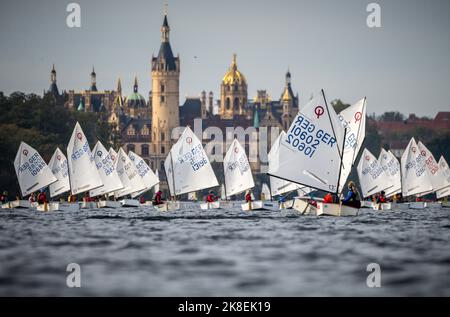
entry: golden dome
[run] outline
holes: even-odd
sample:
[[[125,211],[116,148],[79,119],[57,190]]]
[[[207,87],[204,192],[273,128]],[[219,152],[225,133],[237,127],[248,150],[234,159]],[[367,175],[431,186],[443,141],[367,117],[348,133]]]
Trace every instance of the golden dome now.
[[[224,76],[222,81],[224,85],[232,85],[236,83],[239,84],[245,84],[246,86],[246,81],[245,77],[237,68],[236,58],[236,54],[234,54],[233,57],[232,63],[230,68]]]

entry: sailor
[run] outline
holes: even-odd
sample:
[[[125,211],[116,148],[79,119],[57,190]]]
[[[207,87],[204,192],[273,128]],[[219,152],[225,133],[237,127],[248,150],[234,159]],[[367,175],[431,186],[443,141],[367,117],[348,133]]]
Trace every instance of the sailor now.
[[[356,208],[360,208],[361,207],[360,196],[358,191],[353,181],[350,181],[348,184],[348,190],[349,190],[346,197],[342,202],[342,204]]]
[[[252,201],[251,190],[248,190],[245,196],[245,199],[247,203]]]
[[[217,197],[215,196],[213,191],[211,189],[206,197],[206,202],[215,202],[217,199]]]
[[[30,197],[29,198],[29,202],[32,203],[36,202],[36,197],[34,193],[31,193]]]
[[[8,203],[8,192],[6,191],[4,191],[2,195],[1,194],[0,198],[2,204]]]
[[[328,204],[333,203],[333,199],[331,193],[327,193],[327,195],[325,195],[323,202],[323,203],[327,203]]]
[[[40,193],[38,195],[37,200],[38,204],[42,205],[43,204],[47,202],[47,198],[44,190],[41,189]]]
[[[145,199],[144,196],[141,196],[140,199],[140,203],[143,204],[145,203]]]
[[[382,191],[381,192],[377,199],[377,203],[385,203],[387,202],[386,198],[385,193],[386,192]]]
[[[158,191],[155,195],[154,199],[153,200],[153,205],[159,205],[163,204],[162,196],[162,192],[160,191]]]

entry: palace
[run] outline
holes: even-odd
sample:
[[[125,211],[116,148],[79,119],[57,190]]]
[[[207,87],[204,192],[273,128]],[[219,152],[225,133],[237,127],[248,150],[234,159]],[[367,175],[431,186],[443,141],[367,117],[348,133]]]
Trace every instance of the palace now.
[[[48,92],[60,100],[65,100],[64,105],[74,111],[94,112],[103,113],[111,128],[120,134],[120,142],[127,151],[131,150],[143,157],[153,170],[159,169],[159,175],[164,175],[163,163],[171,147],[176,140],[172,140],[172,131],[176,128],[194,124],[194,119],[202,119],[202,128],[217,127],[225,133],[226,127],[237,127],[248,128],[275,127],[279,129],[287,129],[298,111],[298,95],[295,95],[291,86],[291,73],[287,70],[284,87],[279,99],[273,100],[266,90],[258,90],[254,99],[248,99],[247,79],[238,68],[237,55],[233,54],[230,67],[225,73],[220,84],[220,97],[215,101],[213,92],[202,91],[198,97],[187,97],[181,106],[179,100],[180,67],[181,63],[180,57],[174,55],[169,38],[170,30],[167,13],[165,12],[161,29],[161,42],[158,54],[151,57],[151,88],[148,95],[148,101],[139,93],[138,78],[134,78],[133,93],[123,98],[122,91],[122,84],[119,77],[115,90],[97,90],[97,76],[93,67],[90,76],[90,87],[82,91],[69,90],[64,96],[60,95],[56,83],[56,72],[54,66],[51,72],[51,84]],[[253,172],[259,172],[259,164],[252,164]],[[246,139],[245,147],[248,151],[251,141]],[[206,143],[210,140],[202,140]]]

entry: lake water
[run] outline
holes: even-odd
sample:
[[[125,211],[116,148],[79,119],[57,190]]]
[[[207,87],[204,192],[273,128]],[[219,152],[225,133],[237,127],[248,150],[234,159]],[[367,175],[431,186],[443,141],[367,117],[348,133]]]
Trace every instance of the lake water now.
[[[149,207],[136,209],[82,211],[74,213],[55,212],[45,213],[29,210],[0,210],[0,296],[39,295],[76,296],[80,295],[159,296],[344,296],[450,295],[450,209],[435,209],[383,212],[364,210],[359,216],[346,218],[301,216],[294,211],[271,212],[267,211],[243,212],[236,208],[228,210],[202,211],[193,204],[186,204],[181,212],[158,213]],[[78,263],[81,268],[81,288],[67,288],[66,283],[68,263]],[[381,288],[369,288],[365,282],[369,274],[366,270],[368,263],[379,263],[381,270]]]

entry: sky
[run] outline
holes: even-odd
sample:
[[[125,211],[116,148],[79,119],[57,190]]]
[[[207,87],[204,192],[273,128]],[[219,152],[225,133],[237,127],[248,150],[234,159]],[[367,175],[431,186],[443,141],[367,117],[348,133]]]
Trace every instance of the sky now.
[[[349,0],[310,0],[168,0],[168,18],[171,29],[170,38],[173,51],[181,58],[180,105],[187,96],[198,96],[202,90],[213,91],[216,99],[219,98],[221,80],[231,63],[233,53],[237,54],[238,69],[247,77],[249,98],[255,98],[257,90],[266,89],[273,99],[279,99],[283,90],[286,70],[291,70],[293,91],[299,94],[301,106],[313,95],[324,88],[328,100],[340,99],[347,103],[353,103],[367,95],[368,113],[380,114],[386,111],[399,111],[405,114],[434,117],[438,111],[450,111],[450,0],[399,0],[379,1]],[[97,75],[97,89],[115,89],[118,76],[122,81],[122,87],[125,94],[132,92],[134,75],[138,77],[140,93],[147,99],[151,84],[150,59],[159,50],[164,7],[163,0],[80,0],[76,1],[52,0],[0,0],[0,90],[7,94],[16,91],[42,94],[44,89],[48,89],[51,66],[55,63],[59,89],[85,90],[90,86],[90,73],[94,64]],[[69,28],[66,24],[66,6],[71,2],[77,2],[81,8],[81,28]],[[381,8],[381,28],[367,27],[367,4],[377,2]]]

